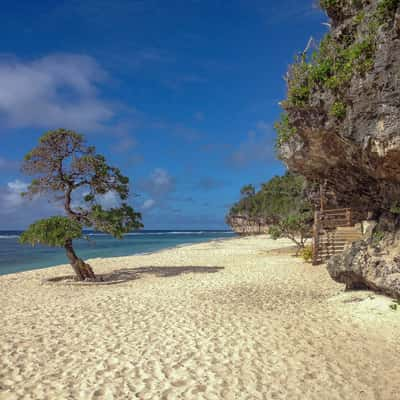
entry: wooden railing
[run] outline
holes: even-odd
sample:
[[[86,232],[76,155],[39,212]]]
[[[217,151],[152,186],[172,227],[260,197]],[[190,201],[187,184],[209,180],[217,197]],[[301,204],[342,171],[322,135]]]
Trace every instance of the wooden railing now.
[[[314,216],[313,239],[313,264],[315,265],[320,263],[322,259],[322,254],[331,255],[326,250],[332,250],[333,254],[341,250],[344,245],[342,240],[336,240],[336,236],[328,233],[340,227],[350,227],[354,226],[354,222],[352,210],[349,208],[342,208],[340,209],[333,209],[320,211],[316,211]]]
[[[344,208],[338,209],[325,210],[321,212],[318,212],[317,217],[320,221],[320,227],[323,229],[335,228],[340,227],[353,226],[352,212],[350,208]]]

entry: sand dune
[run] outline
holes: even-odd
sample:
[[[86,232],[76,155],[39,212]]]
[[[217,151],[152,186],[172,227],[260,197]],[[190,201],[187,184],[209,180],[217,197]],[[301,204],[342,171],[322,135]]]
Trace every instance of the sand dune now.
[[[389,309],[390,299],[365,292],[344,293],[342,287],[331,280],[324,268],[307,265],[283,251],[267,251],[291,245],[288,241],[271,241],[265,237],[233,239],[178,248],[152,254],[90,261],[96,272],[111,273],[103,285],[79,285],[66,282],[44,283],[43,278],[70,275],[70,267],[59,267],[0,277],[0,399],[300,399],[400,399],[400,312]]]

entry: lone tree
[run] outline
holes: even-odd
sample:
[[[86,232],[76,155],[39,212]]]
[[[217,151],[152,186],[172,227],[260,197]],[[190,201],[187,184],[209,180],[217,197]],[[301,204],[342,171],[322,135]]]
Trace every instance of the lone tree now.
[[[116,238],[121,239],[124,233],[143,227],[140,213],[135,212],[126,202],[129,194],[129,179],[121,174],[119,169],[108,165],[104,156],[96,153],[95,147],[87,145],[83,136],[71,130],[59,129],[44,134],[39,140],[39,144],[25,156],[22,168],[23,172],[34,177],[26,192],[21,194],[31,199],[40,194],[46,194],[58,202],[62,202],[66,216],[57,216],[35,222],[21,235],[20,243],[41,244],[65,248],[68,259],[76,274],[78,280],[95,279],[95,275],[91,267],[76,255],[73,246],[73,239],[84,238],[83,227],[90,227],[96,230],[108,233]],[[107,194],[116,196],[120,205],[116,208],[103,208],[101,202]]]

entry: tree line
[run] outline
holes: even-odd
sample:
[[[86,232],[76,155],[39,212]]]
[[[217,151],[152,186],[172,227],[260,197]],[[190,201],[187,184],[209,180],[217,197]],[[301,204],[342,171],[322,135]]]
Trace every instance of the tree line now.
[[[304,248],[307,238],[310,238],[313,218],[312,211],[312,205],[307,195],[307,189],[305,179],[300,175],[289,172],[287,172],[282,176],[276,176],[266,182],[261,184],[261,187],[257,192],[253,184],[244,185],[240,191],[240,199],[229,210],[226,220],[228,224],[237,216],[243,217],[252,220],[262,219],[269,227],[269,233],[273,239],[285,237],[291,239],[296,245],[299,251]]]

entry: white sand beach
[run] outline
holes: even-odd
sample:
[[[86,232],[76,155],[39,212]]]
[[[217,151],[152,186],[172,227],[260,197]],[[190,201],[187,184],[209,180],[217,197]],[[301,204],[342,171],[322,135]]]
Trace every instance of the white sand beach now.
[[[287,248],[292,244],[286,240],[273,241],[263,236],[211,242],[166,250],[152,254],[106,259],[96,259],[89,261],[97,273],[116,271],[112,277],[118,283],[94,284],[75,284],[62,281],[54,283],[43,282],[46,278],[71,275],[71,267],[65,266],[0,276],[0,399],[106,399],[299,399],[303,400],[400,399],[400,311],[390,310],[391,299],[368,292],[343,292],[343,286],[332,281],[323,266],[313,267],[279,248]]]

